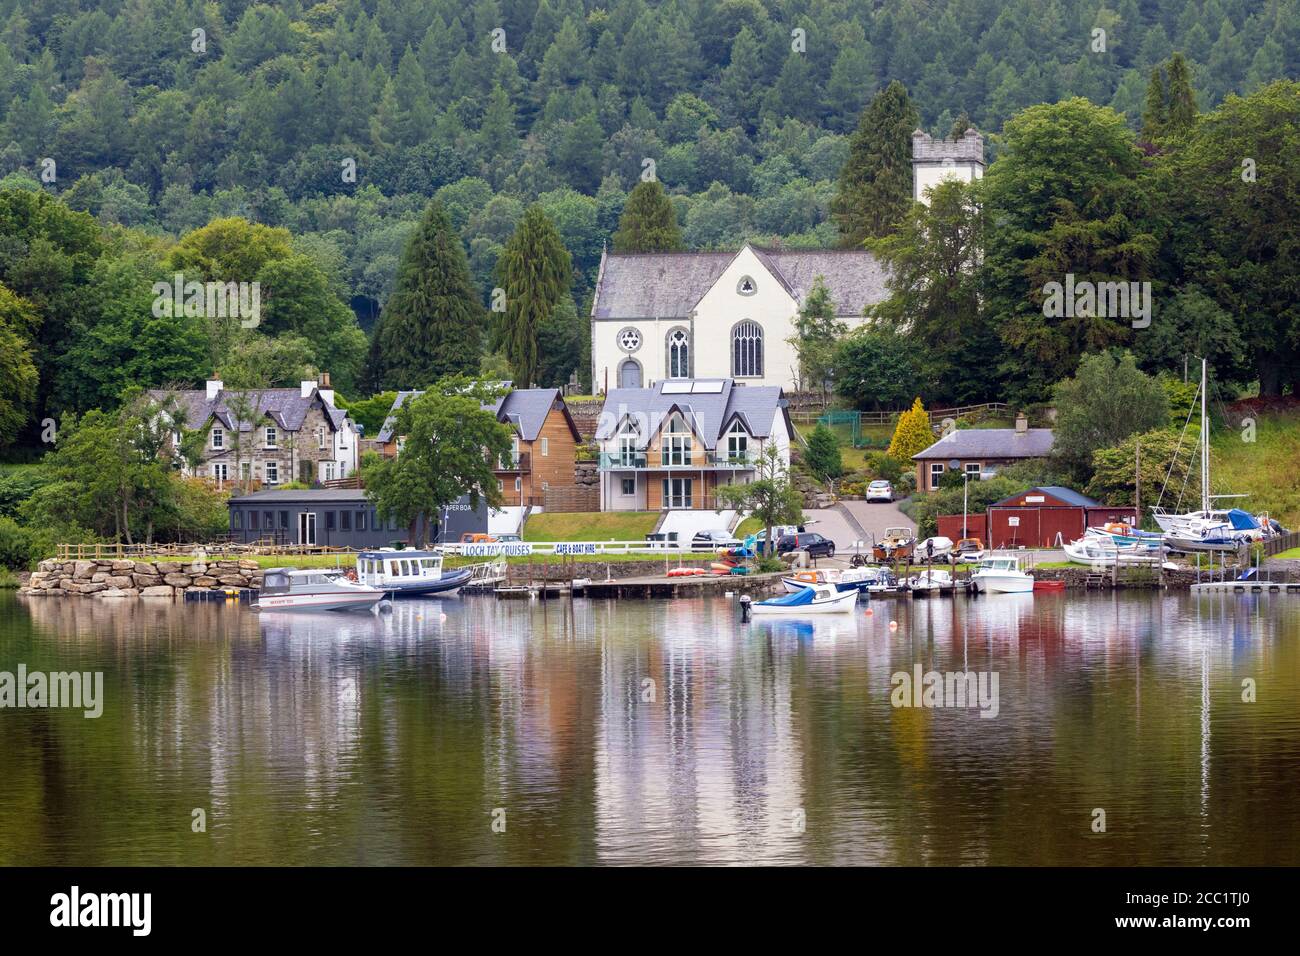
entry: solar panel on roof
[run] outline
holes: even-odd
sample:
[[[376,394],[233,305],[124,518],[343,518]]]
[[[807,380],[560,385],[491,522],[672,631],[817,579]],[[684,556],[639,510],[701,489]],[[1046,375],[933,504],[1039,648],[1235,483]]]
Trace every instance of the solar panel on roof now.
[[[678,382],[667,382],[663,383],[662,394],[689,394],[692,390],[692,383],[687,381],[682,381]]]
[[[692,389],[693,393],[710,394],[718,394],[722,392],[723,388],[723,383],[720,381],[716,382],[695,382]]]

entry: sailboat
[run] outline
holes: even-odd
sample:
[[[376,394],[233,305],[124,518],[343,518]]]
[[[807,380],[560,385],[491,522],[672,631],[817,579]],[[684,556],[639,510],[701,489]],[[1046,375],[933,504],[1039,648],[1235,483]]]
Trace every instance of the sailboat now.
[[[1157,507],[1152,510],[1153,518],[1164,533],[1164,544],[1172,550],[1184,552],[1236,550],[1243,541],[1259,535],[1259,525],[1251,516],[1237,509],[1212,509],[1211,502],[1218,499],[1244,497],[1244,495],[1210,495],[1209,425],[1207,410],[1208,378],[1208,361],[1202,357],[1202,373],[1199,391],[1201,402],[1201,510],[1177,515]]]

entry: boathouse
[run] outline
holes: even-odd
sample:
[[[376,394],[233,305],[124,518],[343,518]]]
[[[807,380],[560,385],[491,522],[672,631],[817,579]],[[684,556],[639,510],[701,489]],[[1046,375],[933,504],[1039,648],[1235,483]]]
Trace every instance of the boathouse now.
[[[359,549],[389,546],[397,542],[412,544],[409,528],[381,520],[373,503],[367,499],[363,489],[285,489],[258,492],[231,498],[228,503],[230,539],[235,542]],[[431,516],[432,526],[426,534],[426,541],[456,541],[466,532],[486,532],[488,524],[487,505],[481,500],[478,509],[471,509],[467,496],[437,515]]]
[[[1081,538],[1088,527],[1114,522],[1135,523],[1138,519],[1136,510],[1130,506],[1109,506],[1071,489],[1059,486],[1039,486],[1005,498],[989,506],[986,513],[987,545],[994,548],[1049,548]]]

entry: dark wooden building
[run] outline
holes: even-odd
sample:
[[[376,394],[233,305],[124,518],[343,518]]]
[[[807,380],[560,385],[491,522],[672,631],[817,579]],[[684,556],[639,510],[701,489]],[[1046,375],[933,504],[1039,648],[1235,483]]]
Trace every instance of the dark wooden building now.
[[[411,544],[409,529],[380,519],[373,503],[368,500],[363,489],[305,489],[301,490],[269,490],[231,498],[228,503],[231,540],[247,543],[268,540],[276,543],[326,547],[377,548],[400,542]],[[458,540],[463,533],[488,531],[487,505],[481,502],[477,510],[471,509],[466,498],[431,518],[434,524],[425,538],[430,541]]]

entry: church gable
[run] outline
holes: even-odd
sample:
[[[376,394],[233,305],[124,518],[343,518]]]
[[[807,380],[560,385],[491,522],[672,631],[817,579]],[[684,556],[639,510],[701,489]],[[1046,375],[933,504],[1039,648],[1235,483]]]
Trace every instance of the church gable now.
[[[775,312],[793,314],[798,309],[798,302],[782,277],[771,269],[768,264],[752,246],[746,244],[735,256],[693,308],[699,318],[706,319],[715,316],[731,316],[738,319],[745,315]]]

